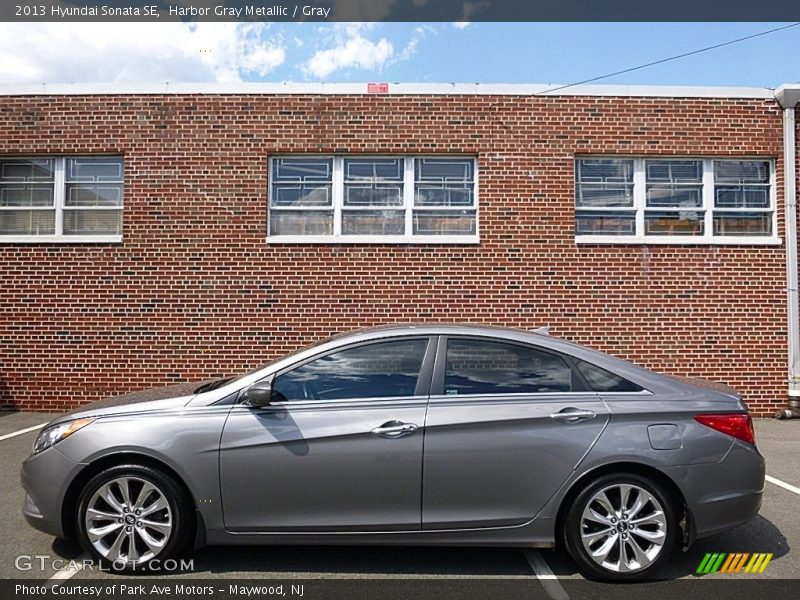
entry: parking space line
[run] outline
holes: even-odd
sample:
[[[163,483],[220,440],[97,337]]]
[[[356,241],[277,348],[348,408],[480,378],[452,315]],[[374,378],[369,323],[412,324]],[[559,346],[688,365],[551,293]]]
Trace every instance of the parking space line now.
[[[31,427],[7,434],[0,436],[0,441],[2,441],[11,438],[40,429],[48,423],[41,423],[43,424],[36,425]]]
[[[765,480],[771,483],[794,493],[800,495],[800,488],[787,483],[783,481],[768,475],[765,475]]]
[[[69,579],[83,569],[86,563],[89,558],[87,554],[83,554],[69,562],[68,566],[58,571],[48,579],[47,583],[65,580]]]
[[[553,600],[569,600],[569,596],[549,567],[539,551],[530,549],[524,549],[523,553],[534,574],[539,580],[549,597]]]

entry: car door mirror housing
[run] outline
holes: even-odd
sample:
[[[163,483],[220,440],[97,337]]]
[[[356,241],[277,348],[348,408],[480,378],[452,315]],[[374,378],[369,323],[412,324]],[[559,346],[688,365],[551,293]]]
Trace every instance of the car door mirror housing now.
[[[268,381],[262,381],[256,383],[245,391],[243,395],[243,401],[251,406],[260,407],[264,407],[270,405],[272,397],[271,383]]]

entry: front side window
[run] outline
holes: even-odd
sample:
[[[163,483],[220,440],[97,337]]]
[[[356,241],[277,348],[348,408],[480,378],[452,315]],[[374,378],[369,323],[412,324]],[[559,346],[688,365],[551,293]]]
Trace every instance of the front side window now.
[[[272,385],[273,401],[304,401],[325,400],[329,401],[405,397],[414,396],[427,345],[427,338],[383,342],[353,347],[321,357],[277,376]]]
[[[119,241],[122,230],[123,190],[124,185],[123,162],[122,157],[84,157],[0,158],[0,244],[4,241]]]
[[[445,395],[471,395],[568,392],[573,390],[573,373],[569,365],[559,356],[530,347],[476,339],[449,339],[447,343],[444,389]]]
[[[302,243],[315,242],[394,242],[413,243],[436,242],[476,242],[478,233],[475,159],[462,157],[363,157],[359,156],[327,157],[296,156],[271,158],[269,204],[269,241]]]
[[[642,158],[588,157],[576,159],[575,179],[576,207],[575,224],[577,241],[620,243],[724,243],[775,242],[774,166],[771,160],[682,158],[678,159]]]

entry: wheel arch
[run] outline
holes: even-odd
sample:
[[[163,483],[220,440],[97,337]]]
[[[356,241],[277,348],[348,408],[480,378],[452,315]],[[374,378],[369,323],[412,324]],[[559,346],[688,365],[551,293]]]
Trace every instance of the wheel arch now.
[[[564,523],[567,511],[578,495],[589,483],[602,476],[610,474],[634,474],[643,476],[651,479],[662,486],[669,495],[672,506],[678,518],[680,530],[683,534],[683,540],[685,545],[690,534],[691,521],[685,497],[679,486],[664,472],[650,465],[633,461],[624,461],[605,464],[586,472],[573,482],[562,498],[557,513],[555,525],[555,539],[557,545],[563,545]]]
[[[128,464],[145,466],[159,470],[170,476],[182,489],[191,503],[191,515],[192,525],[197,531],[202,523],[199,518],[198,505],[193,493],[179,473],[165,462],[151,456],[134,452],[120,452],[99,457],[85,466],[74,478],[69,484],[62,503],[61,514],[62,531],[67,539],[76,537],[75,522],[75,512],[81,492],[89,481],[100,472],[111,467]]]

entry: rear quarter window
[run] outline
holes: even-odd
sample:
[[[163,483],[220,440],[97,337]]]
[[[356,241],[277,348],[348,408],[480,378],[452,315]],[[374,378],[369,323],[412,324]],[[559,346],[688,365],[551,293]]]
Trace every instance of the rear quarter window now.
[[[578,369],[592,390],[598,392],[639,392],[644,391],[642,387],[624,378],[592,364],[578,359],[574,359]]]

